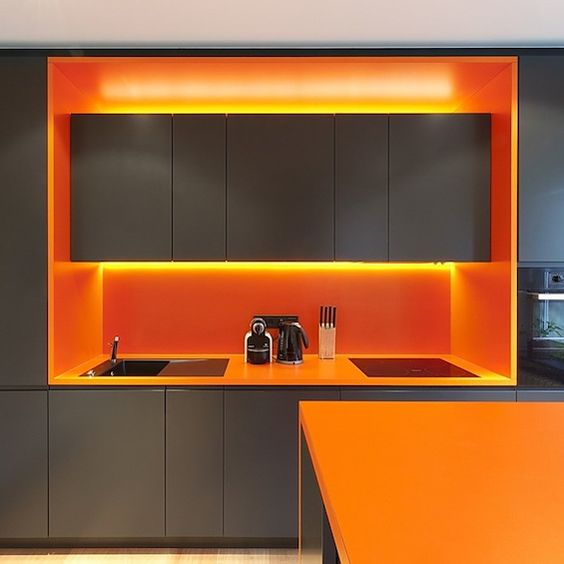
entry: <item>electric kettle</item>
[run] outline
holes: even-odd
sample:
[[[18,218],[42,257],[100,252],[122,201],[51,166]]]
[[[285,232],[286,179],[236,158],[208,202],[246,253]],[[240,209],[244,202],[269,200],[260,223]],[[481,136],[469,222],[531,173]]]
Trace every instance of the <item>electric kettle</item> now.
[[[297,321],[282,321],[279,326],[279,330],[278,349],[276,361],[283,364],[299,364],[303,362],[302,342],[306,349],[309,345],[309,340],[302,326]]]

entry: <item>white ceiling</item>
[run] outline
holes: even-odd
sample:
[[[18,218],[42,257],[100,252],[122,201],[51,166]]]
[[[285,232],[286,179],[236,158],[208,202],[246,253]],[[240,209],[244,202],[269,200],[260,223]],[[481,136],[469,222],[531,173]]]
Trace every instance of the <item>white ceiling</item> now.
[[[241,0],[0,0],[0,47],[244,47],[321,46],[365,47],[546,46],[564,46],[564,0]]]

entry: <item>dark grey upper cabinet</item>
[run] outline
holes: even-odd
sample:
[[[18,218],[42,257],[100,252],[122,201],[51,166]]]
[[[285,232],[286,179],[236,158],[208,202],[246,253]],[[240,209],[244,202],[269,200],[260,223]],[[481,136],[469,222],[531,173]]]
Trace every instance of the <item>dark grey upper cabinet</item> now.
[[[47,385],[47,199],[46,58],[21,56],[15,57],[0,56],[1,87],[0,92],[0,183],[0,262],[1,266],[0,287],[0,308],[3,328],[0,361],[0,387]]]
[[[107,390],[58,390],[49,392],[49,524],[51,537],[89,537],[99,538],[122,537],[160,537],[165,535],[164,514],[165,503],[164,390],[145,390],[111,389]]]
[[[167,390],[166,395],[166,535],[174,537],[222,537],[223,530],[223,390],[196,390]]]
[[[336,115],[335,120],[335,260],[343,260],[388,261],[388,125],[389,119],[387,115]]]
[[[226,180],[225,176],[226,162],[226,117],[222,115],[174,115],[173,120],[173,256],[174,260],[225,260],[226,256],[225,216],[226,212]]]
[[[430,114],[426,115],[390,115],[389,222],[390,261],[490,261],[490,116],[473,114]]]
[[[333,115],[229,115],[227,122],[227,224],[228,240],[227,259],[232,260],[334,260],[334,126]]]
[[[564,159],[562,153],[564,138],[564,56],[520,56],[519,69],[519,262],[564,262]]]
[[[71,119],[72,190],[71,201],[71,260],[94,261],[147,260],[171,260],[172,256],[172,191],[171,187],[172,167],[172,117],[168,115],[121,115],[98,114],[94,115],[73,115]]]
[[[48,535],[48,475],[47,462],[48,458],[47,439],[47,391],[0,391],[0,538],[42,538]]]
[[[298,492],[298,402],[304,400],[339,400],[339,392],[335,390],[312,389],[294,390],[283,389],[261,390],[243,390],[227,389],[225,393],[225,474],[224,533],[225,537],[262,538],[297,538]]]

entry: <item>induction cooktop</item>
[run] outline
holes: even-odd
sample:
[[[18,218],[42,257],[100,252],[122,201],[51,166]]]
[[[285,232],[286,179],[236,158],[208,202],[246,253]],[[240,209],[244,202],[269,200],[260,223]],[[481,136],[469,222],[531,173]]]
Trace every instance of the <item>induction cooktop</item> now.
[[[349,360],[363,372],[368,377],[432,377],[477,378],[478,376],[446,361],[439,358],[350,358]]]

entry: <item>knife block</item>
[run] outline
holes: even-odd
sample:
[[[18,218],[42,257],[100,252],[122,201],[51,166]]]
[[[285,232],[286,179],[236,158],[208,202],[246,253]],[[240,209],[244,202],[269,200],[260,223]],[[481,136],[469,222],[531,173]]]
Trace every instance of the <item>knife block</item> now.
[[[320,359],[335,359],[336,339],[336,328],[326,328],[319,326],[319,342],[318,355]]]

